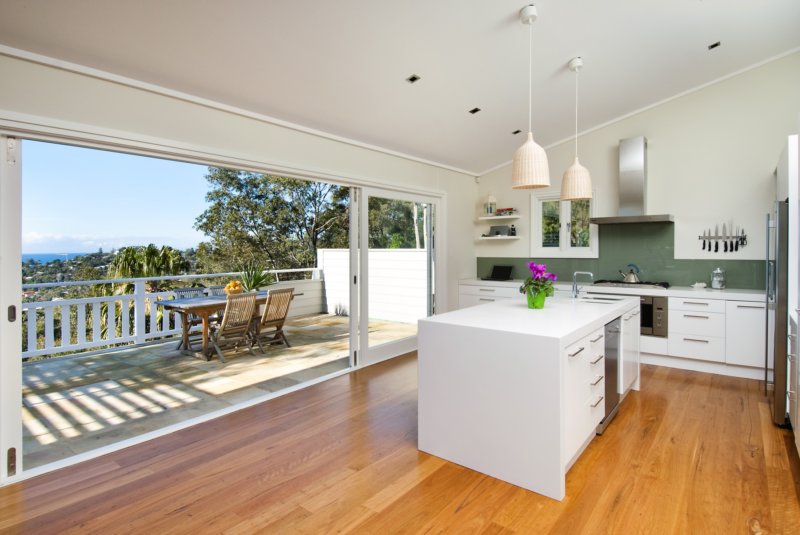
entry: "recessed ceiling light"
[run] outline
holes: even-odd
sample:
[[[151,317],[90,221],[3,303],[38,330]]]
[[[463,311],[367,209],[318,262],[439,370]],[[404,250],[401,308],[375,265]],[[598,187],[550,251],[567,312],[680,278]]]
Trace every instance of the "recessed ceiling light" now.
[[[711,50],[720,46],[722,42],[718,41],[709,45],[708,46],[708,50]]]
[[[522,130],[518,129],[514,131],[513,130],[512,135],[516,135],[522,132],[520,131]]]
[[[407,82],[411,84],[413,84],[420,80],[422,78],[421,77],[415,74],[413,74],[407,78],[406,79]]]
[[[481,111],[481,109],[477,107],[473,108],[474,109],[469,110],[469,113],[474,115],[475,114]]]

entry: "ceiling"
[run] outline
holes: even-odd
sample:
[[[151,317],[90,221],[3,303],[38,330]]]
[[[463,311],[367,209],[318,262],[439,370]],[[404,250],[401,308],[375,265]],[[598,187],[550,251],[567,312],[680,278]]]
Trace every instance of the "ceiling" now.
[[[525,0],[339,0],[335,1],[255,0],[69,0],[3,0],[0,21],[0,44],[122,75],[478,175],[507,162],[526,135],[528,119],[528,27],[520,22],[518,13]],[[580,73],[580,127],[583,131],[800,47],[800,2],[796,0],[606,0],[537,0],[538,19],[533,25],[534,63],[533,134],[544,147],[570,137],[574,130],[574,75],[566,66],[571,57],[582,56],[585,65]],[[412,85],[405,80],[414,73],[422,79]],[[709,51],[708,45],[720,41],[722,45]]]

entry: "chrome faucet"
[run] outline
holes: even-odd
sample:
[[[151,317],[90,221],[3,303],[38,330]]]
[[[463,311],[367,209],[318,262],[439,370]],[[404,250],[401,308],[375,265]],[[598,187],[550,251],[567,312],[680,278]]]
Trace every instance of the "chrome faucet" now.
[[[578,297],[579,292],[577,282],[577,275],[588,275],[593,282],[593,273],[586,271],[575,271],[573,274],[572,297],[573,299]]]

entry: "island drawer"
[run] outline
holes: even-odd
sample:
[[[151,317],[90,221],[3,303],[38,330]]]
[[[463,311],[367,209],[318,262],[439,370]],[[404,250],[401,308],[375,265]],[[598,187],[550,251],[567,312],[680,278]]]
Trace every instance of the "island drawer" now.
[[[697,311],[677,310],[670,308],[668,321],[670,333],[696,334],[714,337],[725,337],[725,314],[702,311]]]
[[[715,362],[724,362],[725,358],[725,340],[724,338],[695,334],[670,333],[668,341],[669,353],[671,356],[684,357]]]
[[[716,313],[725,313],[725,301],[720,299],[685,298],[680,298],[670,297],[668,302],[669,310],[697,311]]]
[[[475,285],[459,284],[459,295],[468,295],[488,297],[502,297],[506,298],[519,297],[521,296],[518,287],[514,287],[479,285]]]

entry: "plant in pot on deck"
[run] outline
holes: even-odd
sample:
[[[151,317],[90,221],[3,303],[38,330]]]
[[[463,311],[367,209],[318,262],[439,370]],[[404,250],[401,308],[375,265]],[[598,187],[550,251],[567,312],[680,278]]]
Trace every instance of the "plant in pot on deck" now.
[[[244,265],[241,271],[241,281],[245,291],[255,291],[262,287],[269,285],[271,281],[270,275],[266,271],[261,265],[254,263]]]
[[[557,278],[554,273],[548,273],[546,264],[538,264],[532,261],[528,265],[532,275],[526,279],[520,289],[520,293],[526,293],[528,308],[539,309],[544,307],[545,297],[554,295],[554,290],[553,283]]]

